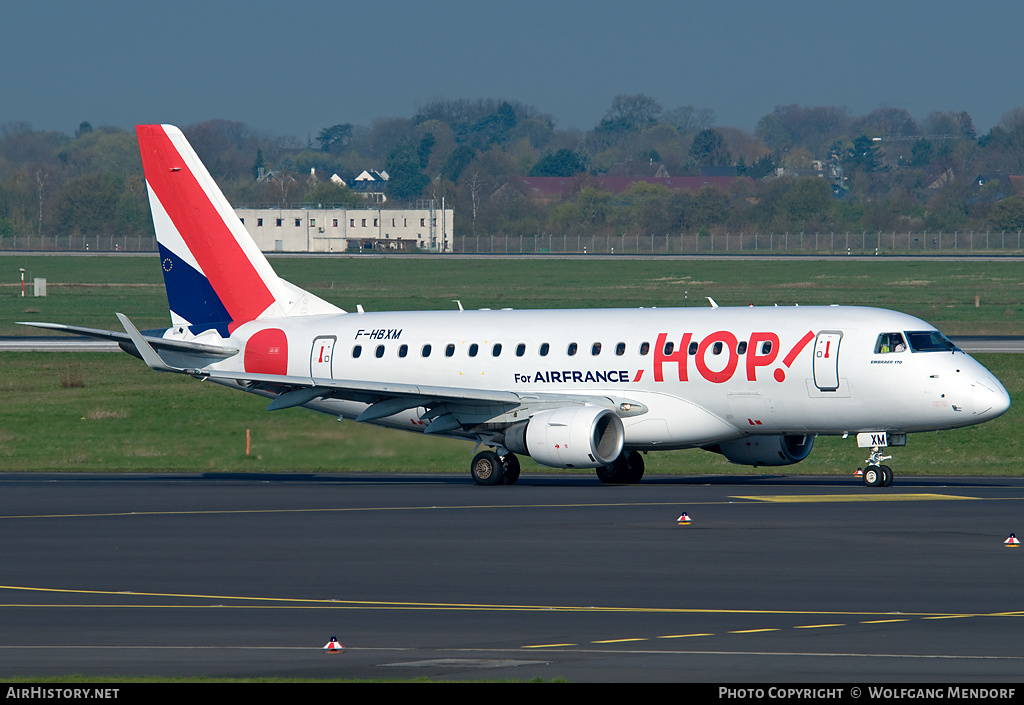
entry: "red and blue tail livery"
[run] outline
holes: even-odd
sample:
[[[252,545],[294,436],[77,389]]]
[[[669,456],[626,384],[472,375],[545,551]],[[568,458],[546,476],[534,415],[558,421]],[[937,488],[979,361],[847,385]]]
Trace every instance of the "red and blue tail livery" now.
[[[154,370],[184,374],[268,398],[268,411],[300,406],[348,420],[469,441],[478,449],[469,466],[474,481],[486,485],[514,484],[520,476],[520,455],[556,468],[593,468],[603,483],[634,483],[644,475],[643,452],[693,447],[722,454],[735,464],[784,467],[810,455],[816,435],[854,435],[859,445],[871,449],[862,478],[868,486],[887,486],[894,480],[882,448],[905,445],[908,434],[970,426],[1000,416],[1011,404],[1005,388],[991,373],[928,323],[903,313],[868,307],[741,307],[556,310],[465,310],[349,313],[278,277],[180,130],[167,124],[137,127],[172,326],[142,333],[120,313],[122,332],[48,323],[26,324],[114,340]]]
[[[229,204],[179,129],[168,125],[137,126],[137,132],[172,320],[176,325],[189,327],[195,335],[212,328],[226,336],[241,324],[261,318],[283,317],[295,298],[273,271],[263,254],[248,235]]]

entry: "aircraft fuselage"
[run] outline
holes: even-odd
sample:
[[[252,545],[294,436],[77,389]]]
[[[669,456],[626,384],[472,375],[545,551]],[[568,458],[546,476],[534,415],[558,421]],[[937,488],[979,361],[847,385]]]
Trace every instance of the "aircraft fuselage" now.
[[[589,395],[641,404],[645,412],[623,418],[627,448],[690,448],[751,434],[835,434],[882,430],[908,432],[953,428],[978,423],[1003,413],[1010,401],[1000,382],[973,358],[959,351],[876,350],[880,334],[938,331],[920,319],[888,310],[854,307],[720,307],[702,309],[522,310],[367,313],[318,316],[243,324],[227,342],[243,350],[242,356],[211,365],[211,369],[263,373],[327,380],[353,380],[514,392],[519,395]],[[353,400],[319,399],[304,406],[348,418],[358,417],[370,404]],[[383,425],[423,432],[430,426],[412,408],[374,421]]]

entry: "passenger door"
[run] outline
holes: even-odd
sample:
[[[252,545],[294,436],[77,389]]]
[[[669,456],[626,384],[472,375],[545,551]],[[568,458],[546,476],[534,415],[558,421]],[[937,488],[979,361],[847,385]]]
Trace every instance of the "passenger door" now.
[[[838,364],[840,344],[843,335],[841,331],[820,331],[816,337],[814,351],[813,372],[815,385],[822,391],[836,391],[839,387],[839,377]]]

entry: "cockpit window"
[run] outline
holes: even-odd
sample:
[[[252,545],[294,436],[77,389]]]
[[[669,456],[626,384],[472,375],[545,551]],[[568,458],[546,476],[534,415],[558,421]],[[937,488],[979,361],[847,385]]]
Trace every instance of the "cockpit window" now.
[[[896,332],[894,333],[883,333],[879,335],[874,350],[875,354],[884,354],[889,353],[902,352],[906,350],[906,345],[902,333]]]
[[[954,352],[959,350],[955,344],[944,335],[937,331],[909,331],[906,333],[912,352]]]

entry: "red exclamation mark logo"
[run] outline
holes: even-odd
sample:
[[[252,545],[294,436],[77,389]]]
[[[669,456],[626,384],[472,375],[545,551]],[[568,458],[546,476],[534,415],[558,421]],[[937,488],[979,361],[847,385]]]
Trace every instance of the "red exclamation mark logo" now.
[[[786,368],[789,368],[803,349],[814,339],[814,335],[813,331],[808,331],[786,356],[783,361]],[[774,372],[775,380],[781,383],[785,380],[785,371],[781,368],[777,368]],[[828,342],[826,348],[826,358],[828,355]]]

